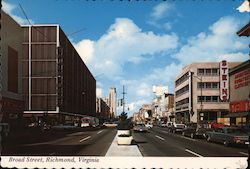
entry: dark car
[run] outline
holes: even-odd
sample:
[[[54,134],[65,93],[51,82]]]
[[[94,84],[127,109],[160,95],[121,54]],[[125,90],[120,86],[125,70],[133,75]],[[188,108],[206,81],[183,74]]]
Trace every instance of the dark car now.
[[[134,131],[137,132],[148,132],[148,128],[144,125],[146,124],[136,124],[133,128]]]
[[[178,124],[174,123],[168,128],[169,132],[176,133],[182,133],[183,129],[185,128],[185,124]]]
[[[207,141],[212,141],[222,143],[226,146],[230,145],[231,144],[241,144],[248,145],[249,143],[249,137],[248,133],[241,129],[234,127],[221,127],[223,128],[218,128],[206,133],[207,137]]]
[[[186,124],[188,125],[182,130],[182,135],[184,136],[188,136],[192,138],[206,138],[206,132],[211,131],[213,130],[210,128],[208,128],[208,126],[203,124],[191,123],[190,124]]]

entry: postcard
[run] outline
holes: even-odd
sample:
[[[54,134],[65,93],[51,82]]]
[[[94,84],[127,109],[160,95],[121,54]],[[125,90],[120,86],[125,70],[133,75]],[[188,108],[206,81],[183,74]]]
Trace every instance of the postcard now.
[[[212,169],[241,169],[249,167],[250,81],[249,39],[250,26],[249,21],[249,0],[235,0],[171,0],[167,1],[155,0],[2,0],[1,5],[0,91],[1,167],[12,168],[116,168]]]

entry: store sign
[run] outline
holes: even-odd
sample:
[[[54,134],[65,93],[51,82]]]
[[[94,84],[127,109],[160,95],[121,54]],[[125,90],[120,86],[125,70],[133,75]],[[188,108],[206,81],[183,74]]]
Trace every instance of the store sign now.
[[[248,69],[241,71],[234,75],[234,88],[235,90],[245,87],[249,86],[250,82],[250,68],[246,68]]]
[[[224,60],[220,62],[220,97],[221,101],[225,101],[224,102],[229,100],[229,80],[228,69],[228,65],[227,61]]]
[[[249,99],[247,100],[243,100],[235,102],[231,102],[230,105],[230,112],[245,112],[250,110],[250,101]]]

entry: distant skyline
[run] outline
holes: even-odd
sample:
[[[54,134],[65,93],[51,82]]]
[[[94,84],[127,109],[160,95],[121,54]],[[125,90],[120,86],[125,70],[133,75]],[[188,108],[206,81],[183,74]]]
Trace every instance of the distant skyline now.
[[[142,104],[151,103],[154,97],[152,89],[153,85],[167,85],[172,94],[174,90],[174,80],[184,66],[193,62],[217,62],[225,59],[228,61],[246,61],[249,57],[249,40],[245,37],[238,37],[236,32],[249,22],[249,16],[248,12],[242,13],[236,10],[244,1],[223,0],[185,1],[180,0],[172,1],[108,1],[62,0],[3,0],[3,9],[15,19],[20,24],[26,24],[28,23],[19,6],[21,4],[32,24],[60,24],[60,25],[75,47],[85,63],[97,80],[97,94],[101,97],[108,97],[108,92],[111,87],[116,87],[118,100],[122,98],[122,85],[125,85],[126,93],[126,103],[128,103],[129,109],[128,115],[130,116],[139,109]],[[119,106],[117,115],[121,113],[122,108]]]

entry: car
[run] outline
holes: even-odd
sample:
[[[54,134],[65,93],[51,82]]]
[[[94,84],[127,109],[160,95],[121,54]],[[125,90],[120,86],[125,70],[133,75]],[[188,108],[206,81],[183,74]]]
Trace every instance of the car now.
[[[105,122],[104,121],[103,126],[108,127],[117,127],[118,124],[113,122]]]
[[[144,125],[146,124],[136,124],[133,128],[134,131],[137,132],[148,132],[148,128]]]
[[[169,132],[176,133],[182,133],[182,131],[185,127],[185,124],[180,124],[176,123],[178,124],[174,123],[168,128]]]
[[[50,127],[53,129],[62,130],[70,130],[78,128],[74,123],[64,123],[66,124],[61,124],[54,126]]]
[[[184,136],[188,136],[192,138],[206,138],[206,132],[211,131],[212,131],[212,129],[207,127],[206,125],[194,123],[189,123],[191,124],[187,124],[185,128],[182,131],[182,135]]]
[[[226,146],[228,146],[232,144],[237,144],[248,145],[249,143],[249,137],[248,133],[243,130],[236,127],[223,127],[221,128],[217,128],[212,131],[206,133],[208,142],[212,141],[222,143]]]
[[[146,123],[145,126],[150,129],[154,126],[153,125],[152,123]]]

